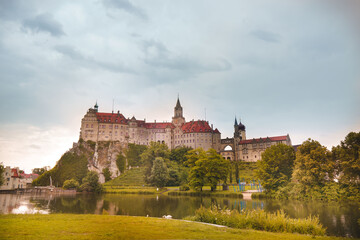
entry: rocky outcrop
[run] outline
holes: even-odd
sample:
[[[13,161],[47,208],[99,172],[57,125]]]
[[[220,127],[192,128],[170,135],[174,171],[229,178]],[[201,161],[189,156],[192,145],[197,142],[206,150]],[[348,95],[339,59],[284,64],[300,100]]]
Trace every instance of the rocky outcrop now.
[[[80,154],[78,151],[82,152],[84,149],[87,153],[91,153],[88,158],[88,170],[97,172],[99,175],[99,179],[100,183],[104,183],[105,179],[102,173],[105,168],[108,168],[111,174],[111,178],[119,177],[120,173],[116,164],[116,159],[120,153],[124,154],[123,151],[127,148],[127,144],[117,141],[102,141],[96,142],[89,141],[85,142],[80,140],[79,142],[74,144],[74,147],[70,150]]]

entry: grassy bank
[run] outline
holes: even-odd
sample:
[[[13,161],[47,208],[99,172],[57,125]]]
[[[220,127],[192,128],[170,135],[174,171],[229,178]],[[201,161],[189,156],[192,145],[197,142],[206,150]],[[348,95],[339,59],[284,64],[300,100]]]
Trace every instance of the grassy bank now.
[[[213,192],[209,190],[198,191],[194,191],[190,190],[191,191],[169,191],[167,194],[170,196],[189,196],[200,197],[198,196],[207,197],[220,197],[239,198],[243,198],[243,196],[241,193],[232,191],[213,191]]]
[[[312,236],[306,235],[283,233],[273,233],[251,230],[243,230],[237,229],[216,227],[194,222],[188,222],[177,220],[171,220],[141,217],[98,215],[84,215],[62,214],[40,215],[0,215],[0,239],[85,239],[263,239],[288,240],[313,239]],[[341,239],[334,237],[315,237],[320,240]]]
[[[239,212],[236,210],[231,210],[221,209],[213,205],[211,208],[206,208],[202,207],[196,211],[195,217],[190,217],[191,220],[215,224],[219,224],[235,228],[246,229],[253,229],[274,232],[284,232],[306,234],[310,234],[314,236],[323,236],[326,232],[325,228],[321,225],[318,218],[311,216],[305,219],[292,219],[285,215],[285,213],[281,211],[274,213],[265,212],[264,210],[247,210]]]
[[[157,190],[157,188],[153,187],[143,187],[131,186],[127,187],[117,186],[103,186],[103,193],[107,193],[126,194],[145,194],[149,195],[154,194],[159,194],[167,190],[166,188]]]

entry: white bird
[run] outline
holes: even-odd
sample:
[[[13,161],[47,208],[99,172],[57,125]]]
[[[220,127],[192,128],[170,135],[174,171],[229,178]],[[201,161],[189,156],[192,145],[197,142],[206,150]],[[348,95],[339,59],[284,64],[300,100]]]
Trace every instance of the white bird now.
[[[163,218],[168,219],[172,219],[172,216],[170,215],[164,215]]]

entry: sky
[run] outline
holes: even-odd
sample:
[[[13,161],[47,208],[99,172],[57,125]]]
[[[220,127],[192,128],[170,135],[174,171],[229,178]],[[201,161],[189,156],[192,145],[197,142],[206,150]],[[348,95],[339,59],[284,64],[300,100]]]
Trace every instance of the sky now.
[[[56,162],[79,138],[81,119],[97,100],[101,112],[119,111],[126,116],[149,121],[171,121],[178,94],[186,120],[206,119],[220,130],[222,138],[232,137],[235,115],[245,125],[247,138],[276,136],[289,134],[293,144],[300,144],[309,138],[315,139],[328,148],[338,145],[350,131],[360,132],[360,4],[355,0],[293,0],[240,0],[187,0],[177,1],[155,0],[104,0],[74,1],[0,0],[0,160],[4,165],[24,169],[28,172],[37,167],[54,166]]]

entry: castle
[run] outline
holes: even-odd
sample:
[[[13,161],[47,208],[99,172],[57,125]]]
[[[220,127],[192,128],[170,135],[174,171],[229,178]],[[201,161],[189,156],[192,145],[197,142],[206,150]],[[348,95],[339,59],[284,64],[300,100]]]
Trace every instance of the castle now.
[[[233,138],[221,139],[221,132],[216,128],[214,129],[212,124],[210,126],[208,121],[200,120],[186,122],[183,116],[183,109],[178,98],[174,111],[174,115],[171,122],[147,122],[144,120],[138,120],[134,117],[130,118],[126,118],[119,111],[116,113],[102,113],[98,111],[98,106],[96,103],[94,107],[89,109],[83,118],[81,123],[80,138],[86,141],[89,140],[96,142],[101,141],[117,141],[126,145],[129,143],[144,145],[148,145],[152,142],[157,142],[166,144],[171,150],[182,146],[189,147],[194,149],[199,148],[206,150],[213,148],[225,158],[231,160],[240,160],[254,162],[261,159],[261,153],[267,148],[274,144],[283,143],[291,146],[291,141],[289,135],[274,137],[269,137],[253,139],[246,139],[246,131],[245,127],[241,122],[238,124],[235,117]]]
[[[125,143],[133,143],[143,145],[148,145],[152,142],[158,142],[166,144],[170,150],[181,146],[190,147],[194,149],[200,147],[206,150],[213,148],[220,153],[221,139],[221,135],[218,129],[213,129],[213,126],[210,127],[209,122],[202,120],[186,122],[183,116],[183,110],[178,97],[174,111],[174,115],[171,122],[147,122],[144,120],[138,120],[134,117],[130,118],[125,118],[119,111],[116,113],[99,113],[97,103],[94,108],[90,108],[82,120],[81,126],[80,137],[85,141],[90,140],[95,142],[100,141],[119,141]]]

